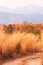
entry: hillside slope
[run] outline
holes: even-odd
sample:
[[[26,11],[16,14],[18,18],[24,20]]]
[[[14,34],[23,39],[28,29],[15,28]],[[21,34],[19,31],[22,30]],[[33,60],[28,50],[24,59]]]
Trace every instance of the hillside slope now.
[[[26,54],[32,53],[43,52],[43,24],[13,24],[11,25],[10,23],[9,25],[5,25],[0,27],[0,55],[2,52],[2,56],[8,58],[6,57],[12,56],[16,57],[20,57],[24,55],[28,55]],[[39,27],[40,27],[40,28],[39,29]]]

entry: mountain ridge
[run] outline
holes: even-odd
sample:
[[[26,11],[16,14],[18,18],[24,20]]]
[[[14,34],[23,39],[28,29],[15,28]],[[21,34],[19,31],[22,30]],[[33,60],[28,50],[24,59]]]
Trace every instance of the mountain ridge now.
[[[43,7],[35,6],[27,6],[23,7],[15,9],[10,9],[5,7],[4,9],[4,7],[0,7],[0,24],[7,24],[12,23],[10,24],[15,23],[23,23],[24,21],[28,21],[29,24],[29,22],[36,23],[43,23]]]

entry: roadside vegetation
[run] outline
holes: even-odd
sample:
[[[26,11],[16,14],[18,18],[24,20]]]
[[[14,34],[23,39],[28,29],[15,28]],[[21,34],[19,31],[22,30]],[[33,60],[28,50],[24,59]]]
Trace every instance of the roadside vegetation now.
[[[21,41],[23,40],[25,40],[25,38],[24,37],[25,37],[25,35],[27,35],[27,38],[26,39],[30,37],[28,37],[27,32],[29,34],[29,33],[32,33],[33,34],[33,37],[32,37],[30,39],[34,37],[34,35],[40,35],[41,34],[40,30],[37,29],[37,28],[34,27],[34,25],[32,26],[32,24],[31,25],[26,24],[26,22],[24,22],[24,25],[21,25],[21,26],[19,25],[18,27],[17,25],[14,25],[15,26],[15,28],[13,27],[13,25],[10,24],[4,27],[5,30],[4,31],[5,31],[5,33],[9,35],[9,34],[13,34],[13,32],[16,32],[17,31],[16,36],[15,37],[12,36],[12,38],[9,37],[11,40],[14,40],[12,41],[12,44],[14,43],[14,44],[16,44],[15,42],[15,38],[17,38],[18,40],[20,40],[17,38],[17,34],[19,31],[22,31],[22,33],[24,34],[24,37],[23,37],[23,35],[22,36],[20,36],[20,38],[23,37]],[[40,51],[38,49],[34,49],[33,51],[31,47],[31,50],[28,48],[28,50],[26,49],[26,52],[24,53],[22,52],[22,50],[21,50],[21,45],[20,44],[21,42],[17,43],[17,45],[15,49],[14,48],[11,48],[9,49],[9,48],[6,50],[6,54],[4,54],[2,53],[2,49],[0,50],[0,57],[2,55],[2,57],[6,59],[12,58],[14,56],[14,57],[19,57],[19,56],[26,55],[27,53],[33,53],[36,52],[36,53]],[[34,41],[33,42],[31,42],[31,40],[29,41],[29,38],[28,41],[29,41],[28,43],[30,44],[34,42],[33,47],[35,43]],[[6,39],[9,41],[10,44],[10,41],[8,40],[8,38],[5,39],[6,42]],[[26,34],[23,33],[23,32],[26,32]],[[16,30],[14,31],[14,29]],[[24,44],[25,44],[25,41]],[[3,41],[3,42],[5,42]],[[28,46],[29,47],[29,45]],[[21,33],[21,32],[20,32]],[[15,34],[15,33],[14,33]],[[3,35],[4,36],[4,35]],[[19,37],[19,36],[18,36]],[[35,39],[34,39],[35,40]],[[17,41],[17,40],[16,41]],[[7,42],[8,43],[8,42]]]
[[[5,31],[7,34],[8,32],[8,34],[13,32],[13,28],[11,24],[10,24],[6,27]]]

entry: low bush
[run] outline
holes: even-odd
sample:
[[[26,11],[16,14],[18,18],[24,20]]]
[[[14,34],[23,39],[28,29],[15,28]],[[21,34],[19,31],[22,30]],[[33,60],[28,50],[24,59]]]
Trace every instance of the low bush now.
[[[17,54],[21,52],[21,48],[20,44],[17,44],[15,51]]]
[[[6,28],[5,32],[8,33],[12,33],[13,32],[13,28],[11,24],[9,24]]]
[[[38,35],[39,34],[40,36],[40,31],[32,29],[28,30],[25,32],[32,33]]]
[[[14,51],[13,49],[9,49],[5,52],[7,53],[3,55],[4,59],[8,59],[13,57],[13,55],[11,55],[15,52]]]

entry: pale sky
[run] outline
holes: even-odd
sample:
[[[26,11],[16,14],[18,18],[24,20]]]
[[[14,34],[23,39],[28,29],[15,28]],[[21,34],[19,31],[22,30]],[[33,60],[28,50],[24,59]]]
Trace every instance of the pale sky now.
[[[43,6],[43,0],[0,0],[0,6],[9,8],[14,9],[20,7],[22,7],[28,5],[34,5],[39,6]]]

